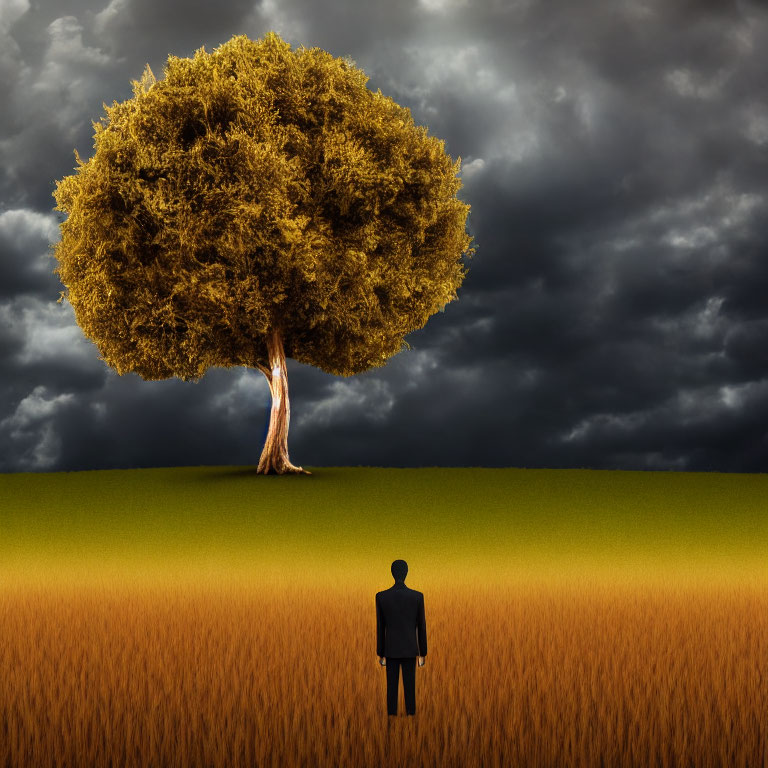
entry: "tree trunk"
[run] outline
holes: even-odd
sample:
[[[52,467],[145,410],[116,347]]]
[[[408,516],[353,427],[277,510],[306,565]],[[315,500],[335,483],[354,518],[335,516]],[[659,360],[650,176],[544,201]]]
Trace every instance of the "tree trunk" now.
[[[268,433],[257,470],[260,474],[311,473],[291,463],[288,456],[287,439],[289,425],[290,409],[288,390],[286,360],[281,336],[278,330],[271,330],[267,337],[267,344],[269,363],[269,371],[259,366],[269,382],[272,399],[272,406]]]

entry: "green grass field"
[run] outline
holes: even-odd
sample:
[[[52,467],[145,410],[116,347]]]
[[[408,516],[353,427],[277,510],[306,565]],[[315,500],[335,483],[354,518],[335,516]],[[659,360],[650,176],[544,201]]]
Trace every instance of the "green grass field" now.
[[[150,581],[159,577],[195,581],[238,576],[285,582],[305,577],[317,582],[369,584],[379,590],[391,585],[389,566],[396,557],[409,562],[411,581],[425,588],[458,579],[483,584],[517,578],[556,579],[667,580],[678,577],[717,583],[732,580],[764,580],[768,575],[768,513],[768,475],[538,469],[310,467],[312,476],[257,476],[253,467],[221,466],[0,475],[0,577],[30,581],[73,580],[115,575]]]

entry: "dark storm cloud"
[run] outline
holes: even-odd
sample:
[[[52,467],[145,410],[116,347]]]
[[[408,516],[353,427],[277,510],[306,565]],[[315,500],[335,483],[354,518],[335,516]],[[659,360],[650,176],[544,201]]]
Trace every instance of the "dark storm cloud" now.
[[[766,205],[768,111],[763,94],[768,58],[768,15],[759,3],[596,1],[570,6],[545,2],[438,0],[358,3],[351,0],[188,3],[123,0],[36,4],[7,0],[0,8],[0,96],[9,107],[0,116],[0,471],[192,464],[256,464],[269,410],[268,390],[261,374],[243,369],[211,370],[199,383],[149,382],[109,371],[75,324],[71,306],[56,304],[59,289],[45,239],[57,239],[52,182],[73,171],[75,146],[84,158],[92,153],[92,121],[103,115],[102,104],[126,99],[147,62],[159,78],[169,53],[185,57],[244,32],[255,39],[274,28],[289,42],[352,57],[370,78],[368,85],[401,103],[462,162],[462,198],[472,205],[467,227],[479,246],[457,300],[407,338],[413,349],[358,377],[333,377],[289,360],[292,459],[299,465],[462,465],[764,471],[768,452]]]
[[[0,299],[24,293],[38,293],[48,296],[52,295],[57,297],[62,286],[53,272],[56,263],[48,248],[50,241],[58,237],[58,227],[54,216],[25,210],[13,210],[0,213]]]
[[[213,3],[208,0],[188,0],[181,6],[175,3],[159,3],[154,0],[111,0],[107,6],[97,12],[90,10],[86,14],[98,44],[112,56],[120,57],[129,62],[149,62],[158,77],[162,77],[162,68],[166,63],[168,55],[191,56],[204,45],[209,52],[232,36],[240,25],[259,19],[258,4],[243,0],[234,0],[224,3]]]

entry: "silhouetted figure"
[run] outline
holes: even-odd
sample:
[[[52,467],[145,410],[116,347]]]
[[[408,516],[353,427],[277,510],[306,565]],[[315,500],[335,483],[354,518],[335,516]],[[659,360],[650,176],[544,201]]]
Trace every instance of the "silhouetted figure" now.
[[[387,668],[387,711],[389,716],[397,716],[399,673],[401,666],[402,670],[406,715],[415,715],[415,677],[416,657],[419,656],[419,666],[424,666],[427,650],[426,625],[423,593],[409,588],[404,583],[408,570],[405,560],[395,560],[390,568],[396,583],[391,588],[377,593],[375,598],[377,619],[377,654],[381,665]]]

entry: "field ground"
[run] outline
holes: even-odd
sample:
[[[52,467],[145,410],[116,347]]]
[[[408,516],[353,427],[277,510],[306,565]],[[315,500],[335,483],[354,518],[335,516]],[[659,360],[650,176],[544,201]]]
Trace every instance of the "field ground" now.
[[[768,515],[764,512],[768,476],[574,470],[311,468],[312,476],[260,477],[244,466],[0,475],[0,766],[97,765],[376,766],[390,759],[424,766],[768,766]],[[429,651],[425,668],[417,668],[417,719],[398,718],[387,732],[384,670],[376,663],[374,593],[392,584],[389,566],[396,557],[409,561],[408,585],[425,593]]]

